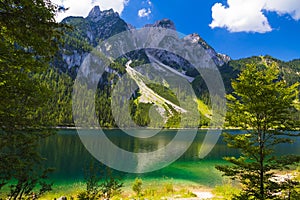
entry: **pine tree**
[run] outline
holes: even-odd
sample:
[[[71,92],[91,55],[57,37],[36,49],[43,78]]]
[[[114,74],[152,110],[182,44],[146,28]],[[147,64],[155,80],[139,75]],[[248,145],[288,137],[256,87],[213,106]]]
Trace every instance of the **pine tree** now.
[[[41,163],[43,159],[37,151],[39,139],[47,136],[44,125],[39,123],[38,116],[35,115],[37,109],[44,105],[52,91],[34,77],[34,75],[47,70],[50,61],[58,49],[58,43],[60,36],[60,25],[56,23],[54,18],[57,8],[50,0],[2,0],[0,4],[0,100],[0,190],[5,185],[10,184],[11,190],[9,196],[10,199],[22,199],[22,197],[30,195],[36,185],[40,185],[40,190],[38,195],[50,189],[50,185],[43,181],[47,176],[48,169],[43,169]],[[49,124],[46,120],[43,124]]]
[[[225,166],[216,166],[217,169],[221,171],[227,176],[239,180],[243,187],[240,195],[235,199],[264,199],[277,198],[274,194],[285,189],[285,185],[275,181],[275,170],[282,170],[300,161],[299,156],[295,155],[276,156],[274,152],[278,145],[284,143],[293,143],[292,136],[299,136],[299,132],[292,132],[297,126],[291,114],[296,111],[294,107],[298,83],[288,87],[286,83],[279,75],[279,71],[275,63],[268,64],[264,62],[260,63],[246,65],[245,69],[241,72],[236,80],[232,82],[233,92],[227,96],[228,102],[228,113],[227,118],[229,125],[245,129],[247,133],[237,134],[224,133],[224,137],[229,147],[239,149],[241,153],[240,157],[225,157],[224,159],[230,162],[233,165]]]

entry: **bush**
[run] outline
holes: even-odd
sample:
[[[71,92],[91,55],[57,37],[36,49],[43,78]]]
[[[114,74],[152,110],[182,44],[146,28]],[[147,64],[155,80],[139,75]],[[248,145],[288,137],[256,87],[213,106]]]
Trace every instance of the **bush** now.
[[[136,178],[132,186],[132,190],[136,193],[137,196],[140,196],[142,191],[142,179],[138,178]]]
[[[123,187],[123,183],[117,178],[112,175],[112,171],[109,167],[104,167],[104,172],[103,170],[103,166],[99,167],[101,169],[97,169],[94,165],[94,163],[90,163],[89,170],[86,170],[85,175],[86,186],[86,191],[81,192],[81,193],[77,196],[79,200],[93,200],[100,199],[101,197],[109,199],[110,198],[116,195],[121,194],[121,187]]]
[[[171,183],[165,183],[163,187],[165,193],[173,193],[174,191],[173,184]]]

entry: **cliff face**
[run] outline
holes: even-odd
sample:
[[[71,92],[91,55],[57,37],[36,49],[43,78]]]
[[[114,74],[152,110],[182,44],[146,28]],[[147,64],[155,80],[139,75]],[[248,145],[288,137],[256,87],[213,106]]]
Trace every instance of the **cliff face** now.
[[[97,46],[99,42],[124,31],[135,29],[135,28],[121,19],[118,13],[113,11],[112,9],[103,11],[100,10],[99,6],[95,6],[86,18],[80,17],[67,17],[61,22],[71,26],[71,29],[66,29],[64,38],[65,44],[61,46],[61,50],[54,63],[55,67],[59,68],[62,72],[66,72],[74,78],[75,78],[78,69],[87,55],[93,48]],[[163,51],[150,51],[147,53],[151,54],[161,62],[168,65],[176,70],[181,69],[186,69],[191,67],[187,61],[169,52]],[[203,47],[207,53],[213,60],[217,66],[221,66],[230,61],[230,57],[229,56],[218,53],[210,46],[197,34],[190,34],[183,39],[188,40],[194,43],[197,43]],[[175,23],[168,19],[164,19],[157,21],[153,24],[148,24],[144,27],[159,27],[176,30]],[[148,57],[142,53],[143,54],[135,57]],[[135,54],[139,54],[137,51]]]
[[[91,10],[89,14],[86,18],[80,17],[67,17],[61,22],[70,26],[70,28],[64,28],[65,35],[63,39],[65,43],[61,45],[61,49],[55,60],[53,65],[61,71],[66,72],[74,78],[75,78],[78,69],[89,52],[102,40],[104,40],[116,34],[130,29],[129,25],[123,20],[119,16],[119,14],[111,9],[109,10],[101,11],[99,7],[97,6]]]

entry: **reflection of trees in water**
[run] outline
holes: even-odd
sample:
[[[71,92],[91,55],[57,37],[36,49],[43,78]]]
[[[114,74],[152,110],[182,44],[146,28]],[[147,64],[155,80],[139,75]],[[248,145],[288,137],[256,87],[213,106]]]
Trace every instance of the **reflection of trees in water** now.
[[[56,170],[53,174],[53,179],[66,180],[77,180],[83,178],[83,170],[86,164],[90,162],[93,158],[83,145],[75,130],[63,130],[58,134],[50,137],[41,142],[41,152],[44,157],[47,158],[47,166],[51,166],[56,168]],[[127,150],[136,152],[156,150],[168,144],[172,140],[176,133],[176,130],[167,130],[149,139],[139,139],[131,137],[125,134],[121,134],[119,130],[106,130],[105,133],[113,143]],[[178,163],[185,163],[186,170],[196,163],[200,162],[199,169],[197,170],[201,170],[201,160],[197,157],[206,132],[203,130],[198,133],[194,141],[188,150],[182,155],[178,161]],[[222,157],[227,156],[234,156],[239,154],[238,150],[233,149],[229,149],[220,137],[218,142],[213,149],[204,159],[204,165],[209,165],[210,161],[222,162]],[[296,143],[287,145],[279,149],[279,154],[283,154],[292,152],[300,154],[299,144],[299,140]],[[171,173],[172,167],[160,170],[156,172],[149,173],[148,176],[167,176],[163,173],[173,174],[175,176],[180,176],[180,172]],[[215,164],[211,164],[213,170]],[[194,174],[190,174],[191,177]]]

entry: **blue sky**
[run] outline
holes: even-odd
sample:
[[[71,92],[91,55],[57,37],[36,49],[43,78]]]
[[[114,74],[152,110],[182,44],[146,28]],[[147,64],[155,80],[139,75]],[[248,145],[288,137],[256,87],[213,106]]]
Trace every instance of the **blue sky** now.
[[[197,33],[213,47],[218,52],[226,54],[235,59],[247,57],[254,55],[265,55],[267,54],[286,61],[298,58],[300,58],[300,4],[299,0],[52,0],[59,5],[63,3],[66,7],[70,7],[69,11],[57,17],[58,20],[70,15],[74,16],[86,16],[91,8],[95,5],[99,5],[102,10],[111,8],[120,13],[121,17],[127,22],[139,28],[149,23],[152,23],[163,18],[168,18],[174,21],[178,32],[185,34]]]

